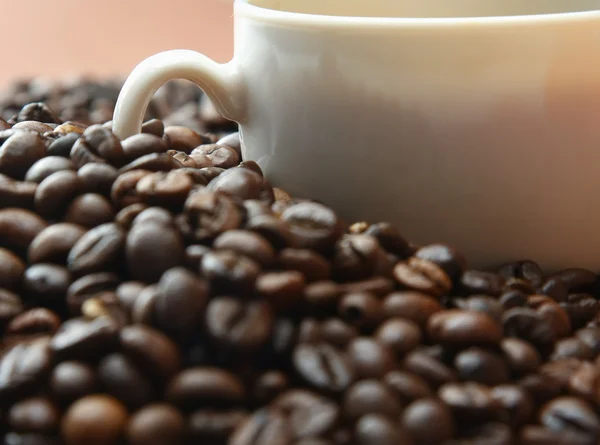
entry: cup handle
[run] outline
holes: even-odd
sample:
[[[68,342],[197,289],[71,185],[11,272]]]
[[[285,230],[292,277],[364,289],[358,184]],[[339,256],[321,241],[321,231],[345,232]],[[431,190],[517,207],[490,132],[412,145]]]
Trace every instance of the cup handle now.
[[[209,97],[218,111],[226,118],[241,123],[245,117],[245,103],[243,83],[238,67],[234,60],[226,64],[219,64],[207,57],[197,52],[188,50],[173,50],[159,53],[148,58],[135,67],[126,81],[119,95],[115,108],[113,118],[113,131],[119,138],[124,139],[140,132],[146,108],[155,92],[166,82],[176,79],[185,79],[196,83]]]

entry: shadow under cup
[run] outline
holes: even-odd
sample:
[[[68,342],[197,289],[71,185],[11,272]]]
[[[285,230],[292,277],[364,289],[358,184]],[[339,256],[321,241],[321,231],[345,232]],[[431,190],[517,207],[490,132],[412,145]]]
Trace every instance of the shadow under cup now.
[[[359,1],[337,0],[250,0],[249,3],[263,8],[289,12],[322,15],[360,17],[419,18],[443,18],[509,16],[579,12],[600,9],[600,0],[367,0]]]

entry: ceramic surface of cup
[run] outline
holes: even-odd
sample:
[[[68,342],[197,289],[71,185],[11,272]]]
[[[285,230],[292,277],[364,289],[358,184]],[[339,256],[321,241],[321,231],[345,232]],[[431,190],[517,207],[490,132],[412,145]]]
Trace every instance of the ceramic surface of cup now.
[[[588,0],[544,0],[518,1],[470,0],[444,1],[372,0],[364,3],[339,0],[241,0],[235,3],[235,59],[221,66],[197,54],[185,51],[158,54],[136,68],[126,83],[115,112],[115,130],[121,137],[139,131],[143,110],[154,90],[168,79],[182,77],[198,82],[226,116],[241,123],[244,157],[258,161],[272,182],[292,193],[326,202],[349,220],[388,221],[396,223],[407,237],[419,243],[445,241],[462,250],[476,267],[491,267],[507,261],[531,257],[550,269],[572,266],[600,268],[600,238],[595,233],[600,221],[596,195],[600,189],[600,15],[600,2]]]

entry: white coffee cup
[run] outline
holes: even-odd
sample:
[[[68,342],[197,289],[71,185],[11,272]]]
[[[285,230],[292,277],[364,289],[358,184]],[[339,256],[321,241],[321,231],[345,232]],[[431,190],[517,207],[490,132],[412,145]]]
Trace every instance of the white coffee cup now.
[[[405,236],[418,243],[444,241],[460,249],[476,267],[492,267],[504,262],[530,257],[549,270],[574,266],[600,269],[600,10],[600,0],[238,0],[235,4],[235,57],[222,66],[193,51],[170,51],[152,56],[135,68],[120,94],[114,117],[114,130],[122,139],[140,131],[144,111],[155,90],[170,79],[185,78],[199,84],[224,116],[240,123],[244,158],[258,161],[270,181],[293,194],[323,201],[349,220],[390,221],[398,225]]]

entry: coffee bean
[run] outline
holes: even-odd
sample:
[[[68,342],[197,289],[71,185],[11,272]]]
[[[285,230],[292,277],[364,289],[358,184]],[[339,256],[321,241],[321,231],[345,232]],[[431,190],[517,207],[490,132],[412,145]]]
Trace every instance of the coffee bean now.
[[[404,411],[402,415],[402,425],[404,429],[410,436],[417,445],[439,444],[454,437],[455,426],[451,411],[445,405],[433,398],[425,398],[411,403]]]
[[[184,258],[184,245],[179,233],[174,229],[155,224],[149,223],[139,225],[132,228],[127,236],[125,254],[127,267],[133,279],[145,282],[155,282],[159,280],[163,273],[172,268],[182,265]]]
[[[125,155],[121,144],[118,138],[108,129],[99,125],[92,125],[85,130],[81,137],[76,141],[70,154],[71,158],[78,168],[90,162],[107,162],[115,167],[119,167],[125,163]]]
[[[454,366],[458,372],[459,376],[462,381],[472,381],[492,386],[507,382],[509,379],[509,369],[502,356],[483,349],[474,347],[464,350],[455,357]]]
[[[537,371],[542,361],[540,355],[531,344],[517,338],[506,338],[501,341],[500,346],[503,352],[505,358],[512,372],[519,375],[523,375]]]
[[[449,383],[442,386],[438,392],[438,396],[452,411],[454,416],[458,422],[462,422],[487,421],[497,419],[502,419],[506,413],[502,404],[494,399],[489,388],[483,385],[476,383],[469,382],[465,383]]]
[[[316,250],[320,252],[327,252],[333,247],[342,234],[343,228],[342,223],[334,212],[321,204],[310,202],[303,202],[292,206],[285,210],[281,217],[282,220],[288,223],[296,246],[300,248],[308,248]]]
[[[147,205],[156,205],[172,209],[180,209],[186,199],[194,184],[191,178],[184,173],[175,170],[170,172],[158,172],[147,175],[139,180],[136,186],[136,192]]]
[[[23,400],[13,405],[8,413],[8,422],[9,426],[14,432],[23,433],[53,434],[58,430],[59,424],[60,414],[58,409],[49,399],[39,398],[31,398]]]
[[[62,360],[66,360],[86,358],[103,355],[102,353],[114,349],[118,340],[118,327],[109,317],[101,317],[93,320],[72,319],[65,322],[51,340],[51,347],[56,356]]]
[[[513,278],[523,279],[527,281],[535,288],[541,287],[544,278],[544,274],[540,266],[536,263],[532,261],[521,261],[504,265],[498,272],[507,280]]]
[[[89,193],[96,193],[107,197],[111,197],[111,190],[118,176],[117,170],[113,167],[107,164],[101,163],[88,163],[82,167],[76,172],[82,184],[82,191]]]
[[[131,226],[134,219],[142,212],[148,208],[147,204],[138,203],[134,203],[120,210],[117,214],[115,218],[115,222],[125,229],[129,230]]]
[[[475,311],[485,313],[501,324],[504,309],[499,300],[488,296],[479,296],[475,295],[465,299],[461,299],[457,298],[453,300],[454,305],[462,310]]]
[[[591,347],[578,338],[576,336],[558,341],[555,345],[551,358],[553,360],[557,360],[567,358],[575,358],[583,360],[592,360],[595,356],[594,352]]]
[[[19,296],[10,291],[4,289],[0,289],[0,329],[5,325],[12,319],[21,313],[22,313],[24,309],[23,304]]]
[[[375,237],[366,235],[352,235],[343,238],[337,243],[332,263],[333,269],[333,275],[340,281],[358,280],[369,277],[374,273],[378,260],[384,253]]]
[[[567,289],[568,293],[584,292],[593,286],[596,281],[596,275],[592,272],[585,269],[573,268],[564,270],[553,275],[552,278],[556,278],[560,279]]]
[[[183,416],[177,409],[170,405],[166,404],[156,404],[147,406],[136,412],[130,420],[127,429],[127,439],[131,445],[170,445],[180,443],[184,437],[185,433],[185,420]]]
[[[323,341],[323,336],[321,330],[321,323],[315,319],[308,318],[301,321],[298,331],[298,342],[302,343],[306,343],[317,344]]]
[[[339,319],[335,318],[331,318],[323,321],[321,325],[322,334],[324,341],[338,347],[344,348],[355,338],[359,336],[359,331],[355,328]]]
[[[192,155],[196,153],[200,153],[206,155],[210,160],[214,166],[226,169],[237,166],[240,162],[240,158],[238,152],[230,146],[214,144],[206,144],[199,146],[192,151]]]
[[[206,312],[205,324],[207,331],[216,341],[225,346],[242,349],[252,349],[261,346],[267,342],[273,327],[273,314],[267,303],[251,301],[246,302],[230,297],[217,297],[209,302]]]
[[[80,134],[75,132],[71,132],[62,136],[50,143],[45,153],[49,156],[59,156],[63,157],[68,158],[75,142],[80,138]]]
[[[523,445],[593,445],[595,442],[595,437],[586,434],[574,431],[561,431],[559,432],[546,428],[540,426],[528,425],[521,430],[519,439],[519,443]]]
[[[34,198],[34,203],[36,211],[41,215],[47,218],[57,218],[64,213],[71,202],[81,191],[82,187],[81,181],[75,172],[70,170],[63,170],[52,174],[42,181],[37,188]]]
[[[107,223],[94,228],[82,236],[73,247],[69,253],[67,260],[68,267],[71,272],[78,275],[82,275],[113,268],[119,264],[122,260],[125,242],[125,233],[117,224],[111,223]]]
[[[309,391],[303,390],[290,390],[279,396],[272,404],[273,408],[281,410],[286,415],[292,437],[296,440],[300,440],[304,438],[325,436],[332,432],[338,421],[340,412],[339,408],[332,400]]]
[[[536,309],[537,313],[547,320],[552,330],[556,340],[570,335],[572,331],[571,323],[568,315],[565,310],[553,301],[545,302],[547,301],[542,301],[539,305],[532,302],[537,296],[530,296],[528,299],[529,306]]]
[[[581,367],[581,361],[574,358],[566,358],[548,362],[542,365],[539,370],[541,375],[549,377],[556,382],[557,385],[562,389],[566,388],[569,382],[569,378]]]
[[[112,222],[115,215],[110,203],[104,196],[97,194],[83,194],[73,200],[67,209],[64,217],[65,221],[85,227],[89,228],[93,228],[106,223]]]
[[[540,422],[549,429],[556,431],[575,431],[597,436],[600,432],[600,421],[592,406],[583,400],[571,397],[560,397],[553,400],[542,408],[540,412]]]
[[[505,384],[507,385],[499,385],[492,389],[492,398],[500,403],[506,410],[508,412],[510,425],[514,428],[520,427],[530,421],[534,412],[534,406],[533,401],[527,392],[517,385]]]
[[[162,139],[162,135],[158,135],[143,133],[132,136],[122,141],[122,147],[126,162],[130,162],[142,156],[154,153],[163,153],[167,152],[167,143]]]
[[[406,262],[398,263],[394,268],[394,277],[401,287],[406,289],[418,291],[438,298],[448,293],[452,286],[451,280],[443,270],[433,262],[413,257]]]
[[[343,408],[344,416],[349,419],[355,420],[365,415],[370,413],[383,415],[393,419],[398,417],[402,411],[402,406],[395,394],[382,383],[376,380],[362,380],[352,385],[345,393],[343,401]]]
[[[243,161],[237,166],[241,168],[245,168],[249,169],[262,176],[265,176],[259,164],[251,160],[246,160],[248,161]],[[288,196],[291,200],[291,196],[281,189],[274,189],[274,193],[277,200],[286,200]]]
[[[433,387],[436,388],[446,383],[457,380],[457,376],[454,371],[439,360],[426,354],[425,352],[417,350],[409,354],[404,360],[404,368],[405,370],[415,374]]]
[[[120,174],[138,170],[144,170],[152,172],[166,172],[183,167],[184,165],[167,153],[153,153],[142,156],[120,168],[119,171]]]
[[[41,231],[47,227],[47,223],[41,218],[32,212],[22,209],[5,208],[0,210],[0,245],[8,248],[16,252],[21,252],[27,249],[29,245],[32,241]]]
[[[208,184],[208,188],[213,191],[222,193],[232,197],[245,200],[250,199],[259,199],[271,204],[274,199],[272,188],[260,175],[248,169],[232,168],[222,173]]]
[[[144,287],[134,302],[131,311],[131,318],[133,322],[137,324],[154,325],[155,323],[155,308],[159,293],[158,285],[151,285]]]
[[[114,397],[120,401],[126,406],[131,409],[137,409],[150,402],[154,397],[154,389],[149,381],[140,370],[135,367],[133,363],[121,354],[112,354],[105,357],[99,362],[97,370],[99,380],[104,390],[108,394]]]
[[[383,319],[383,312],[381,302],[373,294],[365,293],[356,293],[352,294],[348,294],[341,299],[338,306],[338,313],[343,320],[360,329],[367,330],[371,329],[377,325]]]
[[[117,275],[110,273],[101,272],[87,275],[80,278],[73,282],[69,287],[67,291],[67,303],[70,313],[77,315],[81,314],[81,310],[83,303],[87,300],[95,297],[108,291],[114,291],[119,283],[119,279]]]
[[[37,184],[32,182],[27,182],[15,180],[5,175],[0,174],[0,206],[4,208],[9,207],[14,207],[30,209],[34,208],[34,198],[37,188]]]
[[[214,179],[226,170],[218,167],[211,166],[209,167],[204,167],[196,170],[195,181],[198,184],[203,185],[207,185]],[[198,155],[196,154],[191,156],[193,156],[197,165],[201,165],[200,164],[205,161],[198,159]]]
[[[26,343],[21,343],[3,352],[0,358],[0,406],[12,401],[16,398],[30,392],[42,383],[43,379],[50,370],[52,362],[52,352],[47,339],[41,339]]]
[[[230,251],[220,251],[216,252],[210,252],[203,256],[201,264],[201,274],[209,280],[215,292],[222,293],[247,293],[252,289],[260,273],[260,266],[252,260],[246,257]]]
[[[573,331],[580,329],[585,326],[596,318],[600,312],[600,302],[590,294],[572,294],[567,297],[567,301],[560,303],[561,308],[566,312],[569,318],[571,327]]]
[[[185,237],[191,240],[201,242],[215,238],[221,233],[239,228],[242,222],[242,215],[239,209],[231,198],[221,193],[214,193],[207,190],[200,190],[189,195],[184,206],[184,213],[177,218],[178,228]]]
[[[17,122],[30,121],[37,121],[45,123],[61,123],[60,119],[59,119],[55,113],[46,103],[42,102],[38,102],[36,103],[31,103],[24,106],[19,112],[17,118]]]
[[[569,292],[566,285],[564,284],[563,280],[558,277],[551,277],[545,281],[539,290],[539,294],[546,295],[552,298],[556,301],[560,302],[566,300]]]
[[[147,134],[155,135],[162,138],[164,131],[164,123],[159,119],[152,119],[143,123],[142,128],[142,133]]]
[[[33,121],[23,121],[17,123],[12,126],[12,129],[16,130],[18,129],[35,132],[42,134],[53,131],[53,127],[41,122]]]
[[[533,310],[526,308],[514,308],[505,312],[503,319],[504,332],[507,337],[518,337],[532,344],[543,355],[547,355],[551,353],[554,345],[555,337],[552,327],[547,319]]]
[[[76,400],[96,392],[99,387],[95,371],[91,366],[80,362],[72,361],[66,361],[57,365],[52,372],[49,380],[51,395],[63,404],[67,405]]]
[[[433,394],[427,382],[415,374],[398,370],[393,370],[385,375],[383,380],[386,385],[390,388],[403,404],[408,404],[416,400],[424,398],[431,397]]]
[[[388,346],[368,337],[359,337],[354,339],[348,344],[347,351],[350,360],[355,373],[358,378],[381,378],[395,367],[395,359],[393,350]]]
[[[280,411],[264,408],[256,412],[236,429],[228,441],[228,445],[292,445],[291,433],[288,421]]]
[[[44,337],[53,335],[59,328],[61,321],[59,317],[53,312],[47,309],[41,308],[34,308],[26,311],[18,315],[9,322],[5,329],[4,334],[6,343],[13,338],[24,340],[30,340],[39,337]]]
[[[569,378],[569,390],[572,394],[583,397],[594,404],[600,402],[600,370],[595,366],[589,363],[583,362],[578,368]]]
[[[13,289],[19,285],[25,271],[25,263],[13,253],[6,249],[0,248],[0,287],[11,289]]]
[[[595,357],[600,351],[600,328],[585,328],[587,329],[582,329],[576,332],[576,336],[590,347],[594,352]]]
[[[466,269],[467,263],[466,259],[459,253],[451,247],[445,244],[433,244],[422,247],[413,254],[417,258],[435,263],[453,280],[458,279]]]
[[[501,294],[504,282],[503,277],[498,274],[487,272],[483,272],[471,270],[467,270],[462,276],[460,284],[462,290],[468,295],[479,294],[493,296],[498,296]]]
[[[195,148],[209,141],[196,132],[188,128],[181,126],[168,126],[164,128],[164,133],[168,138],[169,144],[169,148],[172,149],[189,153]]]
[[[162,276],[158,284],[158,293],[154,308],[154,318],[158,327],[165,332],[175,338],[182,339],[189,338],[198,328],[203,318],[209,291],[208,284],[186,269],[180,267],[167,270]]]
[[[402,259],[408,258],[412,252],[408,243],[401,235],[399,231],[396,227],[389,223],[382,222],[371,225],[369,227],[364,233],[375,237],[383,248],[387,251],[396,255]]]
[[[300,344],[294,350],[292,359],[294,368],[301,378],[314,387],[329,392],[340,392],[346,390],[355,378],[354,370],[349,357],[345,354],[326,344]]]
[[[185,264],[190,270],[195,271],[200,270],[202,259],[204,255],[211,251],[209,247],[202,245],[197,244],[193,244],[186,247],[185,252]]]
[[[203,367],[195,367],[186,369],[175,376],[171,381],[166,392],[166,397],[169,402],[182,407],[215,406],[223,405],[229,406],[243,402],[245,390],[241,382],[237,377],[227,371],[215,368]]]
[[[224,443],[238,427],[247,420],[248,416],[246,412],[242,410],[234,410],[222,411],[207,409],[201,409],[194,412],[188,417],[187,428],[188,433],[194,440],[203,441],[215,440],[218,443]]]
[[[410,320],[399,318],[393,318],[380,325],[375,334],[375,336],[379,342],[388,346],[399,356],[403,356],[416,348],[422,342],[422,335],[419,326]]]
[[[283,272],[271,272],[265,273],[259,276],[256,282],[256,292],[267,300],[274,309],[278,311],[284,311],[292,309],[299,303],[303,296],[305,285],[304,277],[300,272],[294,271],[285,271]]]
[[[512,445],[514,442],[511,429],[506,425],[496,422],[489,422],[482,424],[473,426],[468,428],[461,433],[461,438],[453,441],[448,441],[452,445],[462,445],[476,443],[487,443],[501,445]]]
[[[450,310],[435,313],[430,318],[428,322],[427,329],[429,335],[433,340],[442,344],[453,347],[462,347],[476,344],[479,345],[498,345],[502,338],[502,332],[500,324],[484,313],[472,311]]]
[[[152,173],[149,170],[138,169],[119,174],[118,176],[114,181],[111,188],[111,198],[114,206],[119,209],[129,206],[136,203],[141,203],[142,199],[136,191],[137,183],[144,177]]]
[[[388,295],[383,301],[383,313],[386,318],[398,317],[412,321],[421,327],[425,327],[430,317],[434,314],[442,310],[440,303],[436,300],[428,295],[412,291],[406,291],[404,292],[395,292]]]
[[[45,145],[39,134],[27,131],[7,130],[12,132],[6,140],[0,139],[0,173],[8,176],[14,179],[23,179],[28,169],[37,161],[45,155]]]
[[[559,396],[564,391],[560,384],[554,377],[538,374],[529,374],[518,382],[519,386],[525,390],[532,398],[537,408],[548,402],[554,398]]]
[[[154,223],[152,224],[162,225],[166,227],[172,227],[174,222],[172,214],[167,210],[160,207],[150,207],[143,210],[135,217],[131,223],[131,227],[148,223]]]
[[[127,410],[119,401],[111,397],[102,395],[93,395],[80,399],[71,405],[63,417],[61,431],[66,445],[116,445],[124,434],[128,418]]]
[[[369,414],[362,417],[356,422],[355,431],[355,439],[357,445],[368,445],[372,444],[385,445],[411,445],[411,440],[407,433],[398,426],[396,422],[380,415],[374,414]]]
[[[272,246],[265,238],[258,234],[247,230],[230,230],[216,237],[213,244],[213,248],[219,250],[232,250],[239,254],[244,255],[250,258],[264,266],[268,266],[273,263],[275,256],[275,252]]]
[[[331,274],[331,267],[326,258],[319,254],[308,249],[300,249],[286,248],[281,251],[277,259],[278,266],[286,270],[300,271],[304,275],[307,282],[326,280],[330,278]]]
[[[271,215],[260,215],[247,220],[245,227],[247,229],[258,233],[264,237],[278,250],[294,245],[294,236],[289,224],[282,220]]]
[[[58,223],[50,226],[41,231],[32,241],[28,250],[28,258],[31,263],[41,263],[43,262],[61,264],[65,264],[68,253],[85,232],[85,228],[69,223]]]

